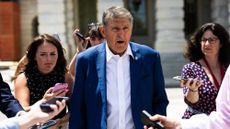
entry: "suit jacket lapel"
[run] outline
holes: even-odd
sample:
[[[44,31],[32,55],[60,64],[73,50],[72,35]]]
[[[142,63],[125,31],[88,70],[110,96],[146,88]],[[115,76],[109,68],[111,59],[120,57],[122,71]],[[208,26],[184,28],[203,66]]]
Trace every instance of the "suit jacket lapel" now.
[[[101,125],[103,127],[101,128],[106,127],[107,113],[107,101],[106,97],[107,99],[106,90],[106,58],[105,43],[102,43],[102,45],[98,47],[98,55],[96,60],[96,64],[98,79],[98,90],[100,90],[102,102],[102,121]]]
[[[138,49],[135,45],[135,44],[130,43],[130,46],[133,53],[133,57],[134,58],[130,57],[130,73],[131,83],[130,81],[131,85],[131,103],[133,108],[135,106],[133,105],[135,102],[137,96],[134,94],[136,94],[139,83],[140,77],[141,61],[141,56]]]

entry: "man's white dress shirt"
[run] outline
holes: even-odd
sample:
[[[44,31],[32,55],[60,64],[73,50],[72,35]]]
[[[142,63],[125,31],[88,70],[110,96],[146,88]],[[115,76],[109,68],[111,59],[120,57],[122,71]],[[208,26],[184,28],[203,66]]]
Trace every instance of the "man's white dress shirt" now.
[[[134,124],[132,116],[131,107],[131,94],[130,73],[130,57],[133,58],[133,55],[129,45],[125,52],[122,56],[116,55],[113,54],[108,47],[107,42],[106,44],[106,73],[107,103],[107,128],[110,129],[134,129]]]

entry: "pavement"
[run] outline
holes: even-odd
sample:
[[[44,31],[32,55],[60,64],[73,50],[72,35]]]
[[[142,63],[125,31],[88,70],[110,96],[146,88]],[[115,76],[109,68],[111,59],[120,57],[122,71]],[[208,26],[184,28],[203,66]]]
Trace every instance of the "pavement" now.
[[[179,118],[178,119],[182,117],[184,110],[185,112],[186,105],[183,100],[183,95],[182,90],[181,88],[166,88],[167,96],[168,94],[169,104],[167,108],[167,116],[175,118]],[[0,71],[5,82],[7,82],[9,84],[13,94],[14,94],[14,89],[13,84],[11,80],[11,78],[14,74],[17,62],[7,62],[2,63],[0,60]],[[0,121],[6,118],[5,115],[0,112]],[[178,82],[178,87],[179,87],[179,83]]]
[[[168,94],[169,104],[167,108],[167,116],[174,118],[180,119],[182,116],[187,106],[184,102],[184,98],[182,89],[180,88],[166,88],[167,96]],[[179,87],[179,84],[178,85]]]

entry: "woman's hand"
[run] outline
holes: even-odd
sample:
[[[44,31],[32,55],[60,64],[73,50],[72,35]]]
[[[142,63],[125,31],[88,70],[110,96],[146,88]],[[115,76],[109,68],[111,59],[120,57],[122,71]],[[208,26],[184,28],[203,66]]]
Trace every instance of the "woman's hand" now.
[[[179,121],[175,119],[169,118],[165,117],[167,116],[158,115],[159,114],[155,115],[149,118],[153,121],[160,121],[162,125],[163,125],[165,129],[181,129],[181,125]],[[144,129],[153,129],[153,127],[147,128],[147,126],[144,126]]]
[[[183,87],[187,87],[188,89],[186,92],[185,96],[187,100],[191,103],[197,103],[199,100],[199,94],[198,89],[202,84],[203,83],[200,79],[199,81],[198,78],[193,79],[183,80],[181,82],[181,86]]]
[[[77,48],[79,52],[81,52],[85,50],[87,46],[88,42],[88,40],[83,40],[79,38],[76,34],[77,33],[79,33],[79,29],[75,29],[73,33],[73,37],[74,37]]]
[[[53,92],[53,87],[52,87],[48,89],[45,93],[43,97],[43,100],[47,101],[48,100],[56,96],[65,96],[68,91],[64,90],[60,90],[55,92]]]
[[[195,92],[197,92],[199,87],[204,83],[200,80],[198,80],[198,77],[194,79],[182,80],[181,79],[181,84],[180,82],[181,87],[187,87],[190,91]]]

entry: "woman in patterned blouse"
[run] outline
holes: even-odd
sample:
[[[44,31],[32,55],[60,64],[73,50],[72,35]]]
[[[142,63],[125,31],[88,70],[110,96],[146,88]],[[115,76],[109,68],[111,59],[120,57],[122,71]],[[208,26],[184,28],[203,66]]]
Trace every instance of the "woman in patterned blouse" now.
[[[26,111],[30,110],[30,105],[32,105],[41,99],[45,97],[62,96],[66,96],[66,95],[70,96],[72,89],[72,85],[73,81],[70,75],[67,70],[67,62],[64,56],[63,48],[60,42],[54,37],[47,34],[42,34],[34,39],[28,48],[26,56],[27,62],[25,66],[24,72],[23,72],[17,76],[14,82],[15,88],[15,96]],[[69,87],[68,92],[65,90],[61,90],[57,92],[52,92],[53,86],[57,83],[68,83]],[[64,109],[58,116],[58,118],[62,118],[64,119],[66,115],[66,111]],[[51,94],[53,96],[46,96]]]
[[[222,81],[227,67],[230,61],[230,46],[229,35],[227,31],[219,24],[215,23],[206,23],[200,28],[196,31],[189,41],[186,51],[184,55],[190,62],[183,67],[181,76],[188,79],[188,81],[182,81],[181,86],[183,87],[184,99],[185,102],[188,106],[182,118],[189,119],[192,115],[201,113],[210,114],[211,112],[216,110],[216,106],[215,101]]]

